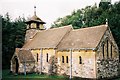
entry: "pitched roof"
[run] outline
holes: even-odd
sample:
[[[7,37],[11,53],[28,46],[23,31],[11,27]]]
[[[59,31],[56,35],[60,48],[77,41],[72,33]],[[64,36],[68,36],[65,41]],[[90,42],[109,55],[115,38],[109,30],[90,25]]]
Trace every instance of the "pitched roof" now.
[[[17,53],[18,59],[19,57],[20,62],[25,62],[23,61],[30,62],[35,62],[35,60],[30,50],[21,50]]]
[[[98,26],[86,28],[83,28],[75,30],[70,31],[70,33],[66,35],[66,37],[62,40],[58,46],[58,50],[71,49],[69,48],[76,49],[81,49],[85,48],[83,49],[92,48],[96,48],[105,32],[107,28],[107,26],[105,25],[102,25]]]
[[[45,24],[45,22],[43,22],[40,18],[35,15],[34,15],[27,21],[26,22],[26,23],[33,22],[37,22]]]
[[[31,49],[42,48],[56,48],[56,47],[63,38],[64,38],[65,34],[66,34],[73,28],[70,26],[65,26],[63,27],[51,29],[46,30],[38,32],[32,40],[24,45],[23,48]]]

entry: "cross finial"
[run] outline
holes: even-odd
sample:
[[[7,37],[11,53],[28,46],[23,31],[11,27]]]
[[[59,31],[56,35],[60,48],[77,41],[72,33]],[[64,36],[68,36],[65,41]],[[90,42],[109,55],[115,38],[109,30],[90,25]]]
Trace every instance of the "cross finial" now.
[[[34,6],[34,15],[36,15],[36,6]]]

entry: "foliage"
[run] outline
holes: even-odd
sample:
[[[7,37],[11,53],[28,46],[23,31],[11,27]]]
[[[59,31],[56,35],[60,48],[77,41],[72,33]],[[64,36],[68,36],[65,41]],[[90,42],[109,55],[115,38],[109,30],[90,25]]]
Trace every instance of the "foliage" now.
[[[80,10],[76,10],[78,11],[73,11],[71,15],[66,16],[62,18],[58,18],[54,23],[51,28],[64,26],[67,25],[71,25],[72,24],[75,29],[83,27],[82,26],[82,11]]]
[[[25,22],[24,24],[25,19],[20,17],[14,21],[12,21],[8,13],[7,13],[4,18],[2,15],[2,62],[3,68],[9,68],[10,64],[10,60],[14,52],[16,47],[22,47],[22,46],[24,42],[25,28]]]
[[[57,69],[56,63],[55,56],[51,56],[49,60],[49,65],[50,63],[48,70],[48,74],[50,75],[54,75],[52,74],[56,73]]]
[[[119,48],[119,54],[120,52],[120,2],[116,3],[115,2],[114,6],[111,6],[110,10],[109,8],[108,17],[109,25],[110,27],[116,42]]]
[[[120,1],[112,5],[110,2],[100,2],[99,7],[96,6],[96,4],[93,6],[88,6],[82,9],[78,9],[78,10],[72,12],[71,15],[68,15],[62,18],[59,18],[53,23],[51,28],[59,27],[68,25],[72,25],[74,29],[76,29],[84,27],[89,27],[99,25],[104,24],[106,23],[106,19],[108,19],[108,24],[111,30],[117,44],[120,50],[120,25],[119,27],[120,23]]]
[[[110,2],[100,2],[99,7],[103,9],[104,10],[109,9],[111,4]]]

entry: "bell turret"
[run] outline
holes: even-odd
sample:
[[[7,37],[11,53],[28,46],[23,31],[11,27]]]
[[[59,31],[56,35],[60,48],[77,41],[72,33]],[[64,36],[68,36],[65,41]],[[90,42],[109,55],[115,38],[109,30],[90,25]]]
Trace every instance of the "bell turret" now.
[[[43,30],[47,29],[44,27],[45,22],[43,22],[38,16],[37,18],[36,11],[36,6],[34,6],[34,14],[29,20],[25,22],[27,24],[27,28],[25,38],[25,43],[33,38],[36,33],[42,30]]]
[[[44,30],[45,28],[43,24],[45,24],[45,22],[43,22],[38,16],[37,18],[36,11],[36,6],[34,6],[34,14],[27,22],[26,20],[27,28],[28,29],[37,29]]]

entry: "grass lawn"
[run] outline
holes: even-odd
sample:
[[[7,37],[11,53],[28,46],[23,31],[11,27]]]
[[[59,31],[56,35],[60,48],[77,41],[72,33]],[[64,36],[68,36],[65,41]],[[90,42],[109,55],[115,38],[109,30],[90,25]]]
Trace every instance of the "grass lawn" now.
[[[2,73],[2,80],[37,80],[35,79],[44,80],[65,80],[67,79],[63,76],[54,75],[50,76],[42,74],[42,75],[34,73],[25,75],[23,74],[15,75],[11,74],[9,70],[3,70]]]
[[[52,76],[44,75],[43,73],[41,76],[40,74],[32,73],[32,74],[23,75],[24,74],[14,75],[10,73],[10,71],[9,70],[4,70],[2,71],[2,80],[69,80],[69,78],[68,77],[64,77],[64,76],[52,75]],[[81,79],[78,79],[78,78],[75,79],[74,77],[72,80],[81,80]],[[117,79],[112,79],[112,80],[120,80],[120,78]],[[86,80],[85,78],[84,80]],[[83,79],[82,80],[83,80]]]

